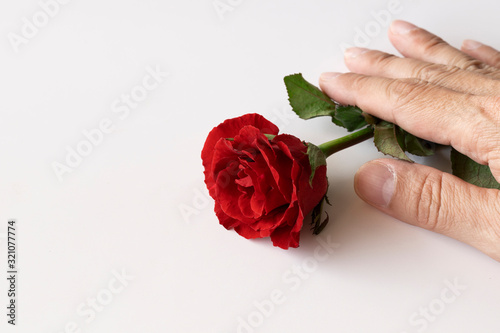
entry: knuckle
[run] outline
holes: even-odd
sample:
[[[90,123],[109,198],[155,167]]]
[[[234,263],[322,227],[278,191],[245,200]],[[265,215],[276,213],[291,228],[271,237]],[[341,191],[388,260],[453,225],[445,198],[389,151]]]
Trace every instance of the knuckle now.
[[[413,76],[428,81],[428,79],[434,77],[439,69],[439,65],[431,63],[427,63],[417,67],[414,71]]]
[[[410,104],[415,101],[419,101],[425,94],[430,86],[430,83],[416,79],[406,79],[402,80],[394,80],[389,83],[386,88],[386,93],[389,100],[393,102],[394,108],[395,110],[399,110],[406,107]]]
[[[386,92],[389,99],[389,100],[393,100],[396,104],[398,106],[399,106],[405,102],[405,98],[409,92],[411,92],[415,87],[413,86],[409,83],[402,80],[393,80],[387,85],[386,90]]]
[[[343,75],[350,75],[350,77],[352,81],[351,82],[353,89],[358,91],[365,87],[368,83],[369,77],[368,77],[364,75],[360,75],[348,73]]]
[[[469,95],[465,95],[466,101],[466,105],[469,105],[474,112],[470,114],[470,121],[475,125],[479,126],[484,127],[484,121],[491,126],[488,127],[494,127],[493,134],[497,135],[499,129],[500,123],[500,96],[485,96]],[[489,133],[482,133],[482,137]],[[474,121],[483,123],[475,124]]]
[[[478,163],[485,165],[498,157],[500,144],[500,112],[492,110],[500,110],[500,97],[490,97],[465,94],[461,103],[465,112],[460,113],[460,117],[462,125],[457,128],[457,130],[463,130],[463,135],[454,137],[451,141],[451,145],[455,147],[461,147],[463,153],[467,155]],[[495,103],[499,108],[495,109]]]
[[[494,67],[485,64],[479,69],[474,70],[475,73],[480,74],[487,77],[494,79],[498,79],[500,78],[499,75],[500,74],[498,68]],[[498,91],[499,90],[495,91],[498,92]]]
[[[423,44],[423,51],[426,53],[431,54],[435,54],[442,51],[444,47],[448,46],[448,45],[444,40],[437,36],[433,35]]]
[[[370,65],[375,67],[373,68],[384,68],[388,66],[393,62],[396,57],[393,55],[387,53],[381,52],[377,52],[372,59],[372,60]]]
[[[429,81],[433,81],[438,83],[447,79],[455,74],[459,68],[454,66],[450,66],[437,64],[427,63],[415,69],[414,75],[422,80]]]
[[[443,186],[443,175],[429,174],[424,179],[419,188],[415,189],[417,198],[415,201],[414,210],[414,215],[419,226],[432,231],[436,231],[441,233],[445,232],[449,229],[450,225],[447,215],[446,209],[443,208],[446,202],[442,192]]]
[[[491,61],[491,65],[496,69],[500,69],[500,53],[497,53],[493,58]]]
[[[477,71],[481,73],[485,71],[488,71],[488,66],[480,60],[466,56],[467,57],[459,56],[460,58],[456,60],[456,65],[461,68],[465,70],[473,71]]]
[[[454,66],[437,64],[430,63],[421,66],[415,70],[415,76],[423,80],[428,81],[432,81],[436,84],[440,84],[447,81],[450,81],[455,74],[462,70],[458,67]]]

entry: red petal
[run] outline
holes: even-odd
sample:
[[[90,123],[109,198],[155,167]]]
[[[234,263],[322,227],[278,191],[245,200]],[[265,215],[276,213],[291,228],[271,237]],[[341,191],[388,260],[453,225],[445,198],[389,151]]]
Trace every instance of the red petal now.
[[[275,143],[281,142],[287,146],[293,157],[293,159],[299,159],[303,157],[303,155],[307,153],[307,146],[298,138],[292,135],[286,134],[280,134],[275,137],[272,141]]]
[[[253,184],[252,180],[250,176],[247,175],[245,176],[235,180],[235,182],[239,185],[243,187],[249,187],[253,186]]]
[[[284,223],[279,227],[274,230],[270,236],[272,241],[273,241],[273,245],[284,249],[288,249],[290,247],[295,248],[299,246],[300,236],[300,231],[302,227],[304,217],[298,206],[296,204],[288,208],[283,219],[285,223]]]
[[[250,225],[252,229],[261,231],[261,232],[265,231],[269,231],[268,236],[270,235],[272,231],[284,223],[286,223],[284,219],[287,211],[287,207],[283,206],[282,208],[275,209],[272,213],[264,216],[260,219],[254,223]]]
[[[268,236],[262,236],[260,232],[253,229],[247,225],[243,224],[242,224],[235,226],[234,229],[238,234],[246,238],[247,239],[251,239],[267,237]]]
[[[216,127],[209,133],[204,145],[201,155],[204,168],[205,178],[205,182],[208,189],[212,188],[215,182],[211,169],[215,144],[222,138],[234,138],[244,126],[250,125],[260,129],[262,133],[277,135],[279,130],[275,125],[260,115],[256,114],[247,114],[240,117],[229,119]]]
[[[261,182],[261,176],[254,170],[249,166],[250,163],[246,161],[242,161],[242,165],[246,166],[245,172],[252,180],[252,186],[253,192],[249,202],[253,211],[256,213],[255,217],[260,217],[263,213],[264,207],[266,200],[266,196],[262,193]]]
[[[237,185],[234,180],[234,176],[226,170],[222,170],[224,171],[219,172],[218,176],[216,180],[215,191],[215,200],[220,204],[221,210],[225,212],[230,217],[243,222],[248,223],[252,222],[248,217],[243,214],[239,205],[238,204],[238,198],[242,195],[246,195],[239,190]]]
[[[230,142],[224,139],[220,139],[215,145],[213,152],[213,158],[211,167],[210,165],[210,170],[205,170],[205,175],[210,177],[213,181],[211,186],[207,183],[207,187],[211,196],[215,199],[215,179],[217,179],[219,173],[223,170],[225,170],[229,177],[226,181],[229,182],[229,178],[230,179],[234,178],[237,174],[239,170],[237,161],[239,156],[232,148]],[[230,170],[227,169],[231,166]]]
[[[214,210],[219,220],[220,224],[224,226],[228,230],[232,229],[239,224],[240,224],[240,222],[230,217],[222,211],[218,202],[215,202],[215,206]]]
[[[311,173],[311,169],[308,158],[307,156],[299,161],[302,165],[302,172],[298,181],[298,194],[299,205],[304,214],[305,215],[309,214],[325,195],[328,187],[328,183],[326,175],[327,169],[325,165],[321,166],[317,168],[312,183],[312,188],[309,182]]]
[[[247,193],[240,195],[237,200],[237,203],[240,210],[244,217],[248,219],[255,219],[260,217],[261,216],[260,212],[254,210],[251,204],[252,194],[248,194]]]

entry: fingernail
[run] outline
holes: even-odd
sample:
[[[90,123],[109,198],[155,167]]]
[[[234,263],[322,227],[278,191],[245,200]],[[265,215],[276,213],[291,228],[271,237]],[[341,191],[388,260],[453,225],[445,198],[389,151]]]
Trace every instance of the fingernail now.
[[[320,75],[320,80],[324,81],[328,81],[340,75],[341,75],[341,73],[335,72],[325,72]]]
[[[462,46],[462,48],[469,50],[474,50],[482,46],[483,44],[477,41],[473,40],[464,40]]]
[[[345,50],[345,57],[350,58],[354,58],[371,50],[368,50],[370,49],[356,47],[352,47]]]
[[[408,22],[399,20],[395,20],[392,24],[390,28],[392,33],[401,35],[406,34],[413,30],[418,29],[418,27]]]
[[[356,175],[355,185],[356,191],[362,199],[374,205],[382,207],[387,207],[389,204],[393,195],[395,187],[395,173],[391,167],[378,162],[373,162],[367,164],[360,168]]]

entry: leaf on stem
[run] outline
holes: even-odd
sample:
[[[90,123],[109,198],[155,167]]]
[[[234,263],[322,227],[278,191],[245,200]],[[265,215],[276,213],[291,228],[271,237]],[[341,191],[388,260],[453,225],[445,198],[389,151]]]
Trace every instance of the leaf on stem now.
[[[374,130],[374,139],[376,147],[383,153],[405,161],[413,162],[405,152],[420,156],[426,156],[433,155],[435,147],[434,144],[419,138],[405,131],[398,126],[388,122],[384,121],[365,113],[358,106],[347,106],[341,105],[334,101],[327,95],[318,88],[305,80],[300,73],[287,76],[284,79],[288,94],[290,104],[294,112],[302,119],[308,119],[321,116],[329,116],[336,125],[346,128],[349,132],[368,126],[373,126]]]
[[[379,151],[387,155],[389,155],[399,159],[408,161],[413,162],[405,153],[401,145],[404,144],[404,135],[401,131],[397,130],[397,126],[391,123],[385,121],[381,121],[374,126],[374,141],[375,145]]]
[[[324,153],[322,152],[320,148],[313,144],[309,143],[307,143],[307,153],[309,160],[309,161],[311,168],[311,173],[309,181],[309,184],[312,188],[312,184],[316,170],[319,167],[327,164],[326,161],[326,157]]]
[[[404,137],[404,145],[402,145],[403,150],[408,152],[414,155],[421,156],[429,156],[434,155],[436,146],[436,144],[432,142],[419,138],[407,132],[398,126],[396,126],[401,133]]]
[[[364,127],[368,124],[362,110],[356,106],[345,106],[337,105],[335,117],[342,125],[344,127],[350,132]]]
[[[435,144],[419,138],[405,131],[398,126],[386,121],[380,121],[374,125],[374,142],[379,151],[387,155],[406,161],[413,162],[407,155],[405,152],[420,156],[429,156],[434,154],[435,150]]]
[[[500,189],[500,185],[495,179],[487,165],[482,165],[476,162],[452,148],[451,153],[452,170],[452,174],[470,183],[481,187],[488,188]]]
[[[288,94],[290,104],[294,112],[302,119],[309,119],[321,116],[330,116],[334,124],[346,128],[349,132],[363,127],[368,125],[362,111],[356,106],[346,106],[340,105],[334,101],[327,95],[318,88],[307,81],[303,77],[301,73],[287,76],[284,79]]]

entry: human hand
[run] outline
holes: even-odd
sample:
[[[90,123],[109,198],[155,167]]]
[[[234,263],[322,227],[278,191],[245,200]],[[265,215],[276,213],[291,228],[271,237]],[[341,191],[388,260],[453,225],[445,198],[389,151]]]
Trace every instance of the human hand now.
[[[478,162],[489,166],[495,179],[500,182],[500,52],[474,41],[465,40],[460,51],[434,35],[405,21],[394,21],[389,30],[389,37],[392,43],[405,58],[374,50],[355,48],[348,49],[345,54],[345,61],[352,74],[324,73],[320,79],[320,88],[333,99],[343,104],[356,105],[368,113],[396,124],[418,137],[441,144],[453,146],[456,150]],[[356,192],[362,199],[383,212],[405,222],[452,237],[475,247],[500,262],[500,190],[480,188],[451,175],[427,166],[389,159],[378,159],[363,165],[356,174],[354,184]]]

